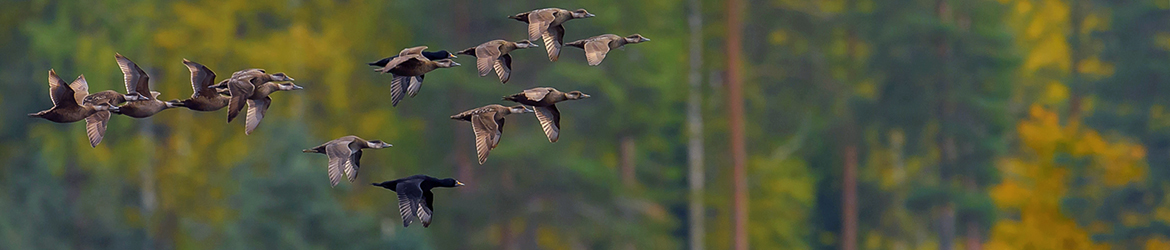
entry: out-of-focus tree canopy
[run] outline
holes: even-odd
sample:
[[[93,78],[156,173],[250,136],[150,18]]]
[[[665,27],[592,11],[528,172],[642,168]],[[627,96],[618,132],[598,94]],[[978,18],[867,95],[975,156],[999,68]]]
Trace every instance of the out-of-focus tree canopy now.
[[[686,1],[394,1],[214,1],[0,1],[0,149],[0,249],[680,249],[687,245],[686,115],[688,30]],[[866,249],[1163,249],[1170,247],[1170,95],[1170,1],[1037,0],[747,0],[743,42],[749,201],[748,235],[753,249],[839,249],[841,243],[844,148],[858,149],[858,247]],[[222,79],[244,68],[286,73],[306,89],[276,93],[262,125],[245,136],[242,122],[225,123],[225,113],[170,109],[143,120],[114,115],[103,143],[91,149],[82,123],[58,124],[24,115],[51,107],[45,73],[52,68],[66,80],[85,74],[91,92],[125,87],[113,54],[128,56],[151,75],[151,87],[163,100],[184,99],[192,93],[184,58],[208,66]],[[458,51],[492,39],[521,40],[527,25],[504,17],[543,7],[584,8],[598,16],[565,23],[565,42],[603,34],[640,34],[653,40],[612,51],[600,66],[587,66],[583,50],[565,46],[558,62],[549,62],[543,48],[514,51],[510,83],[476,75],[472,56],[458,57],[463,66],[431,72],[418,95],[390,107],[390,76],[373,72],[365,63],[395,54],[403,48],[427,44],[431,50]],[[727,249],[731,244],[731,179],[725,85],[725,4],[702,0],[702,106],[706,161],[705,233],[707,249]],[[538,85],[587,92],[592,98],[561,104],[561,140],[550,145],[533,115],[510,115],[501,142],[484,166],[476,166],[471,126],[447,116],[492,103],[511,105],[500,98]],[[416,174],[458,178],[468,186],[435,190],[434,225],[402,228],[393,192],[369,184]],[[365,151],[359,179],[329,188],[325,156],[299,151],[350,134],[395,144],[392,148]]]

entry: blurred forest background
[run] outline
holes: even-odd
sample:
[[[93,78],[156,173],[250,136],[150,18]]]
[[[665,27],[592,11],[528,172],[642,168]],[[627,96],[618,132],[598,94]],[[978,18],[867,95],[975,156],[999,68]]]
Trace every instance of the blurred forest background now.
[[[1170,249],[1170,34],[1170,0],[744,0],[741,9],[713,0],[470,1],[272,0],[234,1],[99,0],[95,1],[1,0],[0,6],[0,170],[0,249],[730,249],[736,232],[744,232],[753,249]],[[83,123],[57,124],[25,116],[50,107],[45,73],[52,68],[68,80],[84,73],[92,91],[124,88],[114,52],[131,58],[149,72],[162,100],[186,98],[192,93],[183,58],[207,65],[222,78],[237,70],[254,67],[290,74],[305,90],[273,94],[273,105],[257,132],[245,137],[242,121],[226,125],[224,112],[165,111],[148,119],[112,118],[106,138],[97,148],[89,148]],[[457,58],[464,66],[432,72],[419,95],[392,109],[389,100],[389,76],[374,73],[365,64],[417,44],[454,52],[493,39],[522,40],[527,26],[505,16],[543,7],[585,8],[598,16],[566,23],[566,42],[606,33],[643,35],[654,40],[612,52],[601,66],[587,67],[581,50],[565,47],[558,62],[550,63],[542,49],[515,51],[511,83],[501,86],[494,76],[476,77],[473,58]],[[549,145],[533,115],[511,116],[501,143],[484,166],[475,165],[471,126],[447,117],[536,85],[583,91],[594,98],[562,104],[562,140]],[[415,174],[458,178],[469,186],[437,190],[434,226],[401,228],[394,193],[368,184]],[[395,147],[365,152],[359,181],[329,188],[324,156],[299,151],[347,134],[391,142]],[[747,231],[733,230],[733,183],[728,102],[745,105]],[[742,57],[732,73],[742,73],[743,100],[728,100],[728,26],[742,27]],[[728,23],[728,13],[739,13],[743,26]]]

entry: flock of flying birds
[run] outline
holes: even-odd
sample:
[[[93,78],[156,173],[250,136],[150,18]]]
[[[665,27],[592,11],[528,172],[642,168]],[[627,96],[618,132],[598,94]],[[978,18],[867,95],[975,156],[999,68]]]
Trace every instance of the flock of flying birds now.
[[[278,91],[301,90],[292,78],[283,73],[268,74],[262,69],[246,69],[235,72],[228,78],[215,84],[216,73],[201,64],[184,59],[183,63],[190,70],[193,93],[189,99],[165,101],[158,100],[159,92],[149,90],[149,75],[128,58],[116,53],[115,58],[123,73],[127,94],[107,90],[90,94],[83,74],[68,85],[50,68],[48,79],[53,108],[28,115],[59,123],[69,123],[85,120],[90,145],[95,148],[102,140],[110,117],[115,114],[144,119],[166,109],[180,107],[198,111],[215,111],[227,107],[229,124],[247,104],[248,108],[245,123],[245,133],[250,134],[259,124],[272,101],[269,95]],[[562,45],[584,49],[589,65],[599,65],[610,50],[650,40],[638,34],[622,37],[610,33],[563,44],[564,22],[595,16],[583,9],[572,11],[556,8],[545,8],[508,16],[528,24],[528,39],[519,41],[492,40],[456,53],[475,56],[479,76],[485,76],[494,70],[501,83],[506,83],[510,76],[512,59],[509,53],[515,50],[538,47],[533,41],[542,38],[550,61],[557,61]],[[591,97],[579,91],[562,92],[552,87],[536,87],[502,98],[522,105],[508,106],[493,104],[461,112],[449,118],[471,122],[475,136],[478,159],[481,165],[486,161],[490,151],[498,145],[507,114],[535,113],[549,141],[554,143],[559,139],[560,113],[555,104],[562,101],[583,99]],[[417,95],[425,74],[436,69],[460,66],[453,60],[457,56],[444,50],[433,52],[425,51],[427,45],[403,49],[399,54],[368,64],[377,67],[376,72],[391,74],[392,105],[396,106],[405,95]],[[404,228],[416,218],[426,227],[430,225],[434,199],[431,189],[435,187],[456,187],[464,184],[452,178],[440,179],[423,174],[372,184],[397,192]],[[329,158],[328,173],[331,185],[336,186],[344,173],[352,183],[357,177],[362,149],[392,147],[389,143],[378,140],[366,140],[350,134],[302,152],[326,154]]]

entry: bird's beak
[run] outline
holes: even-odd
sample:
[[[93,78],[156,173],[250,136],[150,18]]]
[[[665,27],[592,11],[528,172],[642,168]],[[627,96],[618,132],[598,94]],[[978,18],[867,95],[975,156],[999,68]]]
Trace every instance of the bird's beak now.
[[[585,15],[587,16],[585,17],[594,17],[595,15],[591,13],[589,13]]]
[[[385,147],[393,147],[393,145],[388,143],[385,143]]]
[[[590,98],[591,96],[587,94],[581,94],[581,97],[584,98]]]
[[[298,85],[294,85],[293,88],[295,90],[302,90],[303,88],[303,87]]]
[[[535,110],[533,108],[526,106],[524,106],[524,109],[525,113],[535,113]]]
[[[452,62],[452,65],[455,66],[459,66],[462,65],[457,62]]]
[[[456,55],[449,53],[449,57],[452,58],[458,58]]]
[[[651,41],[651,39],[645,38],[641,39],[644,41]]]
[[[456,182],[455,186],[464,186],[465,184],[461,182],[457,181]]]

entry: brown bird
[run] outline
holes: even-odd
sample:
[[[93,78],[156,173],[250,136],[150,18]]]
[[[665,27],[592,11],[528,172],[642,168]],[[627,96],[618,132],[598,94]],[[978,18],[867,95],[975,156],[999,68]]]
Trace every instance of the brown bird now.
[[[299,90],[304,88],[291,82],[293,79],[281,73],[270,75],[266,74],[263,70],[258,70],[251,74],[231,78],[226,81],[231,98],[229,102],[228,119],[229,124],[239,113],[246,102],[249,107],[247,112],[245,133],[250,134],[258,125],[263,118],[272,100],[268,95],[277,91],[284,91]],[[263,82],[259,84],[255,83]]]
[[[572,11],[556,8],[545,8],[517,14],[509,17],[529,24],[528,29],[528,40],[533,41],[543,38],[544,42],[550,61],[555,61],[558,59],[560,50],[563,43],[563,38],[565,31],[562,24],[568,20],[586,18],[596,16],[583,9]]]
[[[600,64],[610,50],[620,48],[627,44],[638,43],[649,41],[651,40],[639,34],[634,34],[626,37],[622,37],[612,34],[604,34],[564,44],[569,46],[581,48],[585,50],[589,65],[595,66]]]
[[[87,95],[82,102],[83,104],[117,106],[129,101],[134,101],[147,100],[147,98],[139,94],[127,95],[119,93],[114,90],[106,90]],[[103,139],[111,113],[108,111],[99,111],[87,117],[86,116],[87,134],[91,143],[91,147],[96,147]],[[82,77],[81,81],[85,81]]]
[[[408,93],[412,98],[416,95],[424,78],[424,74],[439,68],[448,68],[461,65],[449,59],[444,59],[432,61],[423,56],[422,52],[428,46],[416,46],[418,47],[407,48],[401,51],[398,56],[387,63],[385,67],[374,70],[383,73],[391,73],[394,77],[391,83],[392,95],[392,106],[396,106],[401,99]]]
[[[120,54],[116,54],[116,59],[124,76],[125,83],[128,94],[132,95],[136,94],[148,97],[145,100],[131,101],[119,107],[118,111],[112,109],[113,113],[120,114],[136,118],[143,118],[151,116],[161,111],[170,108],[177,107],[170,103],[158,100],[159,92],[150,91],[149,84],[149,75],[133,62]]]
[[[70,123],[79,121],[101,111],[116,110],[119,108],[104,104],[93,105],[89,104],[84,104],[84,99],[88,94],[88,86],[83,76],[79,76],[75,81],[68,85],[51,69],[48,77],[50,96],[54,104],[52,108],[35,113],[27,114],[31,117],[36,117],[43,118],[50,121],[60,123]]]
[[[221,109],[229,105],[231,98],[220,93],[215,89],[211,87],[214,82],[216,75],[213,71],[198,63],[183,59],[183,63],[189,70],[191,74],[191,82],[193,90],[193,94],[189,99],[183,100],[173,100],[168,102],[175,106],[186,107],[187,109],[199,111],[213,111]]]
[[[538,45],[532,43],[528,40],[524,40],[517,42],[512,42],[504,40],[493,40],[458,52],[458,54],[463,54],[476,56],[477,60],[477,67],[481,77],[486,76],[493,68],[500,79],[501,83],[506,83],[510,77],[511,66],[512,58],[508,53],[514,50],[538,47]]]
[[[333,140],[327,142],[319,146],[301,151],[307,153],[316,153],[325,154],[329,157],[328,170],[329,178],[332,186],[336,186],[340,181],[343,172],[348,178],[350,182],[355,181],[360,167],[359,163],[362,153],[362,149],[368,148],[379,149],[393,146],[380,140],[372,140],[368,141],[353,135],[349,135]]]
[[[560,113],[555,104],[563,101],[589,98],[591,96],[578,91],[562,92],[554,88],[548,87],[538,87],[525,90],[523,92],[504,97],[504,100],[516,102],[534,107],[536,116],[541,123],[543,129],[550,142],[556,142],[559,138],[559,129]]]
[[[258,86],[268,82],[275,82],[294,81],[294,79],[281,72],[273,74],[267,74],[264,69],[251,68],[253,69],[246,69],[234,72],[230,78],[222,80],[218,83],[209,87],[213,88],[219,94],[229,95],[230,94],[228,82],[234,79],[238,80],[242,79],[246,82],[252,83],[253,87]]]
[[[471,122],[476,139],[476,146],[479,163],[482,165],[486,160],[491,149],[494,149],[499,143],[505,121],[504,117],[509,114],[524,113],[531,113],[535,111],[522,105],[507,107],[497,104],[493,104],[478,108],[472,109],[450,117],[451,119],[467,121]]]

